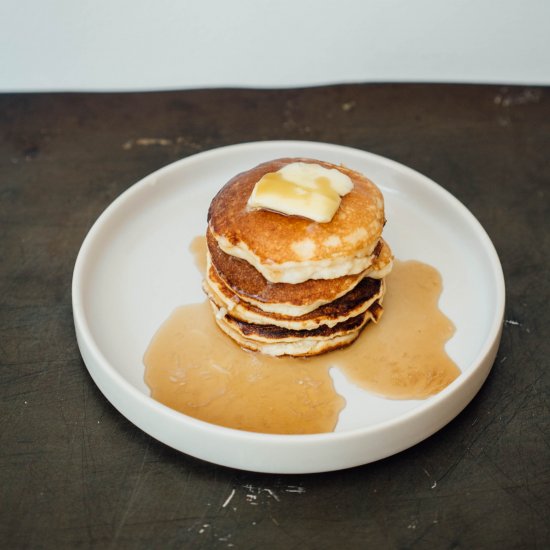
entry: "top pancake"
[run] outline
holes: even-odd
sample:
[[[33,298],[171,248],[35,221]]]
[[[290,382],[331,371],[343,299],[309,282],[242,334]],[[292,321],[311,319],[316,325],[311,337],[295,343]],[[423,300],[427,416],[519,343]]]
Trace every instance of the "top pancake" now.
[[[232,178],[218,193],[211,203],[208,214],[209,227],[220,248],[228,254],[248,261],[270,282],[298,283],[311,279],[328,279],[357,274],[368,268],[375,259],[373,253],[381,234],[385,222],[383,197],[379,189],[369,180],[362,175],[350,169],[325,162],[304,158],[283,158],[261,164]],[[320,223],[297,216],[289,216],[275,212],[247,207],[247,202],[257,181],[266,173],[277,171],[285,165],[294,162],[314,163],[329,169],[334,168],[349,176],[354,184],[353,190],[343,197],[339,208],[330,222]]]

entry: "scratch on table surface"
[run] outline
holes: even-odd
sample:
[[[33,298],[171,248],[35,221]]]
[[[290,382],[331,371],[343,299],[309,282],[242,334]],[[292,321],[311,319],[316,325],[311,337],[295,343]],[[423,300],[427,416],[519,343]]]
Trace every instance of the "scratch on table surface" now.
[[[301,486],[292,486],[290,485],[285,488],[285,492],[289,493],[293,493],[302,494],[306,492],[305,488]]]
[[[518,326],[522,326],[520,322],[516,320],[511,319],[507,319],[504,321],[505,325]]]
[[[507,87],[503,87],[493,100],[495,105],[501,106],[505,108],[520,105],[524,105],[530,103],[539,103],[542,96],[542,91],[539,89],[529,88],[525,88],[515,93],[510,92]]]
[[[146,147],[157,146],[162,147],[173,146],[177,148],[184,147],[198,152],[204,148],[204,143],[200,143],[184,136],[177,136],[176,138],[156,137],[142,137],[128,140],[121,145],[124,150],[130,150],[134,147]]]
[[[430,487],[430,489],[435,489],[437,486],[437,482],[436,480],[432,478],[431,474],[424,468],[423,469],[424,473],[425,473],[429,480],[433,482]]]
[[[226,508],[233,498],[235,494],[235,489],[232,489],[231,493],[230,494],[226,499],[222,505],[222,508]]]
[[[174,144],[173,139],[154,137],[143,137],[141,138],[131,139],[125,142],[121,147],[125,150],[130,150],[134,146],[141,146],[145,147],[150,146],[169,146]]]
[[[267,492],[272,498],[279,502],[280,500],[278,496],[271,490],[266,488],[264,488],[263,491]]]
[[[248,491],[246,497],[247,502],[253,505],[258,505],[258,498],[265,494],[270,498],[280,503],[280,497],[271,489],[263,487],[257,487],[250,484],[242,486]]]
[[[129,513],[136,499],[138,491],[138,488],[141,482],[146,457],[148,453],[149,445],[149,441],[145,447],[140,466],[129,497],[125,508],[117,527],[111,543],[111,548],[115,548],[117,545],[117,539],[129,515]]]
[[[443,474],[439,476],[439,481],[441,481],[452,474],[468,453],[473,443],[462,449],[462,451],[458,454],[450,465]],[[486,425],[481,432],[482,433],[487,429]],[[474,441],[474,442],[478,440],[479,435]]]

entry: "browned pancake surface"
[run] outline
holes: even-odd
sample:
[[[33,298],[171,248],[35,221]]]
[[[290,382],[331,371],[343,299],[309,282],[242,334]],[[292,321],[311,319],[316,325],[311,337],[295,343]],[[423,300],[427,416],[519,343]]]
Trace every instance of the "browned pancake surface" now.
[[[281,321],[290,320],[294,322],[307,321],[312,320],[321,323],[328,323],[332,320],[347,316],[357,308],[366,302],[381,294],[382,280],[365,277],[350,291],[339,298],[333,301],[320,306],[311,312],[298,316],[291,316],[278,313],[263,311],[251,304],[246,303],[246,308],[267,318]],[[209,275],[213,282],[224,283],[214,266],[211,266]],[[231,294],[231,290],[227,287],[221,288],[229,299],[235,300],[235,296]]]
[[[299,306],[332,301],[351,289],[363,278],[363,274],[346,276],[333,279],[311,279],[299,284],[281,283],[272,283],[266,280],[261,273],[246,261],[227,254],[221,250],[211,232],[207,230],[207,243],[211,256],[211,260],[221,278],[236,294],[245,299],[248,297],[267,304],[278,303],[284,303]],[[376,247],[375,254],[380,251],[381,247]]]
[[[243,336],[254,339],[260,336],[264,339],[280,341],[286,339],[317,338],[332,338],[339,335],[351,332],[360,328],[364,323],[367,311],[331,327],[324,325],[312,330],[294,330],[272,325],[262,325],[245,322],[226,314],[226,321],[236,327]]]
[[[372,251],[378,241],[385,221],[382,195],[379,189],[367,178],[352,170],[317,160],[302,158],[284,158],[267,162],[234,177],[220,190],[211,203],[208,214],[209,225],[216,238],[223,237],[233,246],[245,246],[263,263],[283,264],[287,262],[320,261],[329,258],[353,257],[360,251]],[[314,163],[329,168],[335,168],[349,176],[355,185],[352,191],[343,197],[339,208],[331,221],[327,223],[319,223],[297,216],[288,216],[267,210],[247,208],[247,202],[256,183],[264,174],[275,171],[292,162]],[[304,258],[296,244],[305,241],[314,244],[308,257]],[[338,246],[333,245],[335,237],[340,239]]]

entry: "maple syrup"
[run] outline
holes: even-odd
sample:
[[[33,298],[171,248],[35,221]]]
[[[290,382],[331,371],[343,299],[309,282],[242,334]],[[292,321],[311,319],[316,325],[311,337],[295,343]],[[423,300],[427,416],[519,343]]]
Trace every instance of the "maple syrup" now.
[[[395,261],[394,268],[386,279],[387,291],[384,300],[384,313],[378,324],[369,323],[355,342],[347,348],[311,358],[273,357],[243,350],[217,327],[208,301],[178,307],[162,325],[154,336],[144,356],[145,380],[153,398],[182,413],[218,425],[260,433],[295,434],[333,432],[346,400],[336,393],[329,370],[339,368],[349,380],[360,387],[389,399],[422,399],[439,392],[459,375],[461,371],[445,352],[445,344],[454,333],[454,324],[439,310],[438,302],[442,289],[441,276],[435,268],[417,261]],[[191,248],[202,274],[205,268],[205,238],[194,239]]]

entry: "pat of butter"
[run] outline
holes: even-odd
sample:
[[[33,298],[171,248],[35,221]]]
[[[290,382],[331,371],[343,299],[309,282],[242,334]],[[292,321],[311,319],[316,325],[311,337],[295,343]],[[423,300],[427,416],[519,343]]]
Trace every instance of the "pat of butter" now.
[[[256,184],[248,201],[248,206],[252,208],[262,208],[285,214],[305,217],[318,222],[330,222],[340,205],[341,197],[352,191],[353,183],[349,177],[336,169],[328,169],[317,164],[297,162],[286,165],[278,171],[265,174]]]

